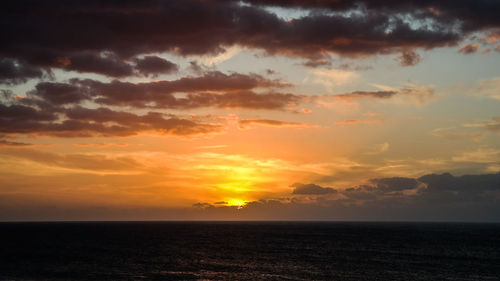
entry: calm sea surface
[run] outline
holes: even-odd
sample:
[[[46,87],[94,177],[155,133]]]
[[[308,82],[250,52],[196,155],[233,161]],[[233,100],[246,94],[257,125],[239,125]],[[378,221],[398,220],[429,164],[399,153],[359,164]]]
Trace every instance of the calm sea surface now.
[[[500,280],[500,224],[422,223],[337,223],[271,222],[104,222],[100,223],[0,223],[0,280],[263,280]]]

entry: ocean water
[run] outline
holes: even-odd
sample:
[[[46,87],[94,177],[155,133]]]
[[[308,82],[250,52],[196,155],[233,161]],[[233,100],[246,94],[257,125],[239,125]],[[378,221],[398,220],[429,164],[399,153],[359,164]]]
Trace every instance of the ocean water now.
[[[500,280],[500,224],[434,223],[393,223],[233,222],[100,222],[66,223],[0,223],[0,280]]]

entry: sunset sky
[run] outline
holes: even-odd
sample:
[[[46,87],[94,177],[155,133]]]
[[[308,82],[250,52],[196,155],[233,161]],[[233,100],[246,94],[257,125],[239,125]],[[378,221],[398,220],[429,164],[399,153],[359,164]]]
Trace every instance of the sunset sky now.
[[[214,1],[21,1],[2,2],[0,58],[0,220],[321,220],[447,220],[500,221],[500,1],[482,0],[434,1],[347,1],[343,0],[289,1]]]

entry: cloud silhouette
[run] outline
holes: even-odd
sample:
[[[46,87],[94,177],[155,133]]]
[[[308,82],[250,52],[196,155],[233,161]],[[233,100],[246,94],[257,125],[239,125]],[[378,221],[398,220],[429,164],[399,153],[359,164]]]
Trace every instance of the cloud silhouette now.
[[[58,108],[58,111],[52,112],[23,105],[12,105],[8,106],[0,104],[0,132],[4,134],[14,134],[18,133],[25,134],[48,135],[62,137],[81,137],[104,136],[128,136],[147,131],[155,131],[162,134],[183,135],[191,135],[213,133],[221,130],[221,126],[216,124],[202,123],[157,112],[152,112],[142,115],[121,111],[115,111],[108,108],[102,108],[90,109],[77,106],[69,108]],[[60,119],[59,115],[64,115],[66,118]]]
[[[4,58],[0,58],[0,84],[4,84],[11,85],[23,83],[32,78],[41,78],[43,74],[42,69],[30,65],[18,60],[2,57]]]
[[[213,206],[202,214],[206,217],[225,215],[224,216],[242,219],[266,218],[271,219],[309,219],[340,220],[391,220],[440,221],[444,220],[473,221],[500,221],[500,173],[490,174],[454,176],[448,173],[442,174],[430,174],[417,178],[410,178],[396,177],[372,179],[368,185],[360,185],[356,187],[339,190],[314,184],[294,184],[295,189],[292,193],[292,198],[279,200],[273,199],[265,199],[249,202],[239,210],[224,209]],[[304,195],[315,195],[304,201],[299,198]]]
[[[114,80],[110,82],[105,82],[89,79],[71,79],[69,83],[41,82],[36,85],[34,90],[28,92],[28,96],[34,100],[25,99],[24,102],[37,102],[36,99],[53,104],[78,103],[86,99],[102,105],[186,109],[204,107],[237,108],[266,109],[282,109],[299,101],[303,97],[292,94],[274,92],[272,88],[282,88],[290,85],[279,80],[269,80],[255,74],[246,75],[237,73],[226,74],[217,71],[204,73],[201,77],[184,77],[177,80],[136,83]],[[267,92],[257,94],[253,90],[259,88],[267,88]],[[173,94],[186,94],[183,96],[177,96]]]
[[[138,55],[172,51],[182,55],[221,54],[227,47],[237,45],[253,49],[263,50],[269,54],[278,54],[305,58],[312,62],[324,62],[332,53],[350,57],[395,53],[419,48],[428,49],[439,47],[458,45],[469,33],[499,27],[498,13],[500,6],[499,2],[483,0],[478,1],[466,0],[441,2],[436,0],[416,1],[247,1],[245,6],[239,2],[222,0],[198,1],[192,0],[127,2],[107,1],[45,1],[36,3],[26,0],[4,2],[0,16],[0,22],[3,27],[0,33],[3,43],[0,47],[0,55],[5,58],[23,61],[34,67],[45,68],[58,68],[83,72],[91,72],[117,77],[132,75],[134,58]],[[292,7],[316,11],[299,18],[288,20],[280,17],[263,6]],[[407,53],[403,58],[403,64],[411,64],[417,61],[413,53]],[[417,21],[427,23],[421,26],[412,24]],[[16,77],[23,77],[22,70]]]
[[[336,193],[338,192],[334,189],[330,187],[322,187],[318,185],[314,184],[309,184],[295,183],[290,186],[295,187],[295,188],[292,193],[292,194],[299,195],[310,195],[329,194]]]
[[[135,59],[136,66],[135,67],[138,71],[140,73],[145,76],[162,74],[166,74],[174,72],[178,70],[178,65],[160,57],[156,56],[146,56],[139,59]]]
[[[132,217],[136,219],[196,219],[257,220],[267,219],[278,220],[313,220],[394,221],[500,221],[500,173],[492,174],[454,176],[448,173],[442,174],[430,174],[417,178],[384,178],[371,181],[385,184],[380,187],[376,184],[368,185],[361,185],[357,187],[333,192],[326,187],[315,185],[312,192],[304,194],[290,194],[290,198],[266,199],[251,201],[241,207],[224,205],[219,202],[212,203],[202,202],[193,204],[191,208],[148,208],[103,206],[99,208],[92,206],[78,205],[78,207],[66,205],[57,205],[58,212],[54,213],[54,206],[35,198],[26,199],[15,194],[8,194],[0,198],[0,220],[16,219],[21,220],[31,219],[38,220],[57,217],[68,220],[109,218],[120,219]],[[103,169],[128,168],[137,164],[131,159],[114,159],[98,156],[87,159],[89,167],[97,165]],[[15,148],[11,155],[18,154],[14,157],[26,157],[38,162],[37,157],[41,157],[41,161],[54,161],[55,165],[74,165],[74,160],[80,156],[74,155],[51,158],[31,153],[24,148]],[[86,169],[86,166],[77,165],[71,167],[77,169]],[[297,187],[312,186],[315,184],[301,184]],[[306,201],[300,199],[308,196]],[[416,180],[419,185],[413,186]]]
[[[387,99],[392,97],[398,94],[398,92],[396,91],[356,91],[354,92],[334,95],[334,97],[338,98],[347,99],[368,98],[372,98]]]
[[[394,177],[390,178],[385,178],[373,179],[370,181],[376,185],[378,189],[385,191],[383,192],[400,191],[409,189],[413,189],[417,187],[418,187],[419,183],[416,179],[411,178],[397,177]]]
[[[409,84],[399,89],[379,91],[356,91],[348,93],[332,95],[327,97],[349,100],[364,99],[371,99],[388,100],[392,98],[397,98],[406,99],[418,104],[422,104],[434,98],[435,94],[434,88],[430,87]]]

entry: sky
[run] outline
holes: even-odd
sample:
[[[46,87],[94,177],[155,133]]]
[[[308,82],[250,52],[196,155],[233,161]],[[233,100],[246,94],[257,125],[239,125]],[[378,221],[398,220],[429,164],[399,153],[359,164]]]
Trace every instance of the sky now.
[[[400,221],[500,221],[500,16],[500,2],[488,0],[425,1],[364,0],[268,1],[188,0],[158,1],[19,1],[2,2],[0,24],[0,221],[105,220],[311,220]]]

